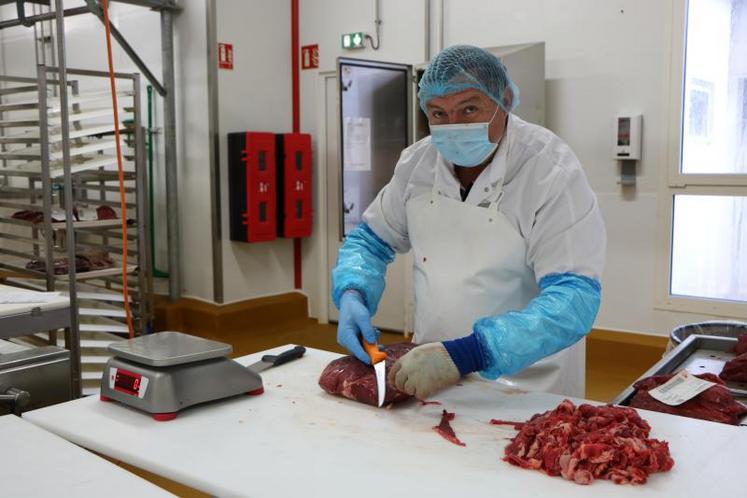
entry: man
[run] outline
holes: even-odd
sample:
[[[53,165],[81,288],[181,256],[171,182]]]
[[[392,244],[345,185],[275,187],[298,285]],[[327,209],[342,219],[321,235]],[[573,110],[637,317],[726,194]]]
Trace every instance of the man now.
[[[385,266],[393,260],[395,252],[414,252],[415,328],[414,342],[420,345],[401,358],[390,370],[389,379],[397,388],[422,399],[473,372],[518,388],[545,391],[577,397],[584,397],[584,337],[589,331],[598,312],[606,238],[602,217],[578,159],[563,141],[546,129],[523,121],[510,112],[519,104],[519,93],[499,59],[478,47],[460,45],[447,48],[432,60],[419,85],[419,102],[428,119],[432,135],[403,150],[393,177],[363,214],[364,222],[349,234],[339,252],[337,264],[333,271],[333,298],[340,311],[337,341],[362,361],[370,362],[359,341],[375,342],[379,333],[370,325],[384,288]]]

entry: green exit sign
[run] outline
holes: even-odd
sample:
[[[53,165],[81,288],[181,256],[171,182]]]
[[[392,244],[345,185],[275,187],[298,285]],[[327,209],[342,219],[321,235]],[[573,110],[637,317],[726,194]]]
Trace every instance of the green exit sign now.
[[[361,32],[355,32],[353,33],[347,33],[342,35],[342,48],[347,49],[359,49],[365,47],[365,33]]]

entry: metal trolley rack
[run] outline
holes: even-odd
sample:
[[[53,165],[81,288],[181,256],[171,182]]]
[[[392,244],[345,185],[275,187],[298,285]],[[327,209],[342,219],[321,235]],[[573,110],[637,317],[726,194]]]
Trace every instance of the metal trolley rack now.
[[[0,20],[0,29],[33,29],[36,77],[0,75],[0,278],[4,283],[35,290],[65,291],[70,302],[69,322],[65,328],[64,345],[70,352],[73,397],[97,391],[109,343],[120,339],[126,330],[121,272],[123,249],[120,220],[100,219],[98,208],[120,217],[118,176],[116,172],[111,101],[106,72],[69,69],[66,61],[65,18],[88,14],[104,23],[102,7],[97,0],[86,0],[66,9],[64,0],[0,0],[0,5],[16,4],[17,18]],[[140,84],[138,74],[116,74],[125,164],[126,216],[128,223],[128,288],[136,335],[148,331],[153,318],[151,268],[148,223],[144,136],[140,108]],[[163,81],[159,81],[113,23],[110,27],[112,36],[164,102],[164,162],[166,178],[169,268],[178,268],[177,196],[173,32],[173,14],[181,9],[176,0],[110,0],[152,9],[161,19]],[[94,250],[107,252],[90,271],[76,271],[77,257]],[[22,338],[34,344],[61,344],[55,329]],[[179,298],[179,271],[169,274],[169,294],[172,300]],[[24,330],[30,325],[12,321]],[[26,210],[29,217],[15,215]],[[56,259],[60,268],[53,272]]]
[[[65,344],[73,356],[72,369],[78,379],[72,390],[79,395],[82,386],[78,345],[81,332],[94,336],[104,334],[108,341],[84,340],[82,347],[103,348],[120,334],[127,334],[122,293],[122,260],[125,246],[121,231],[119,191],[111,97],[108,87],[108,72],[66,69],[67,99],[53,95],[61,87],[58,69],[39,65],[36,78],[0,76],[3,87],[0,92],[0,238],[4,239],[0,251],[0,268],[11,271],[15,277],[7,280],[14,285],[35,290],[65,290],[69,296],[72,317]],[[139,74],[117,73],[126,200],[128,290],[136,334],[149,330],[153,314],[151,268],[149,253],[144,131],[141,127]],[[101,373],[83,372],[82,379],[96,385]],[[39,335],[54,344],[62,344],[51,330],[48,336]],[[97,89],[92,91],[80,91],[81,87]]]

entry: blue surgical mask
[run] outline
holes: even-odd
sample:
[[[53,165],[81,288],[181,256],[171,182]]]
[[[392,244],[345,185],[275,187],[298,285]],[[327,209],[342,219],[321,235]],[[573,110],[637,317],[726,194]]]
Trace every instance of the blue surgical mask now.
[[[497,148],[499,144],[489,141],[489,127],[498,112],[497,107],[494,115],[488,122],[430,125],[431,141],[446,160],[456,165],[464,167],[474,167],[483,163]]]

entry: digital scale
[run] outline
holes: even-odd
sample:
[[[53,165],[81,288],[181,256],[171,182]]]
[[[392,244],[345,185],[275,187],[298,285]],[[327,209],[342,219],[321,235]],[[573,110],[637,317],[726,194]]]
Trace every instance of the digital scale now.
[[[301,357],[306,349],[299,345],[278,355],[264,355],[261,361],[245,367],[226,356],[232,352],[232,345],[171,331],[165,331],[142,336],[107,346],[114,356],[107,361],[101,381],[100,399],[105,402],[114,400],[151,414],[156,421],[174,420],[178,411],[193,405],[243,394],[258,395],[264,392],[260,371]]]

